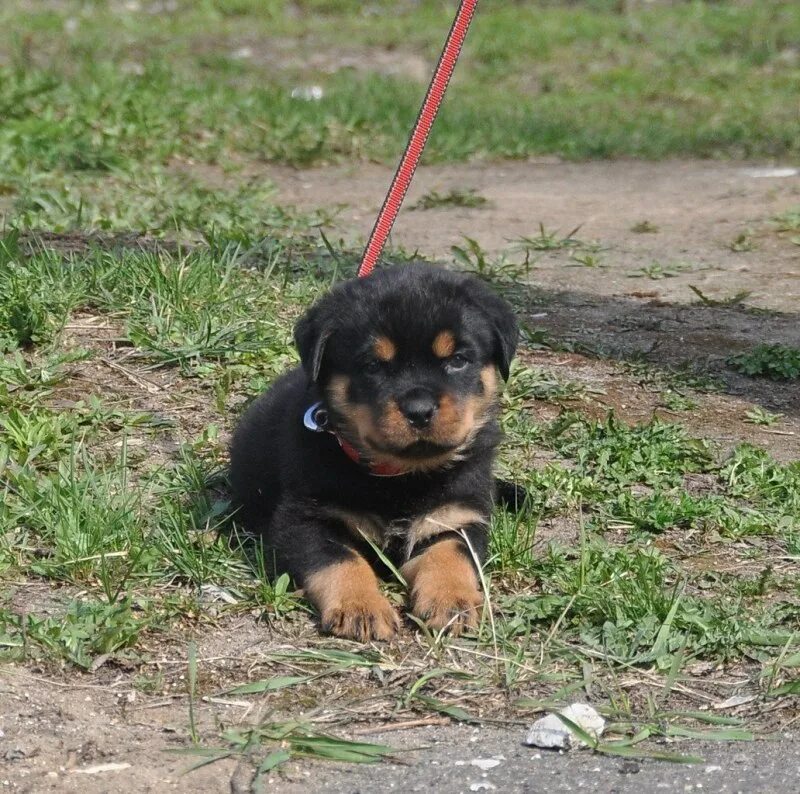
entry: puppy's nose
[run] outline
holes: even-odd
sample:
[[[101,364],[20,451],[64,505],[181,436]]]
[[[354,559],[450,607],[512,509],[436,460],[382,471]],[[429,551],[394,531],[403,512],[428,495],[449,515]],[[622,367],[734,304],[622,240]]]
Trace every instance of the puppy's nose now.
[[[438,407],[437,402],[433,395],[426,391],[418,389],[415,389],[408,393],[401,399],[398,402],[399,407],[411,426],[417,429],[423,429],[429,425]]]

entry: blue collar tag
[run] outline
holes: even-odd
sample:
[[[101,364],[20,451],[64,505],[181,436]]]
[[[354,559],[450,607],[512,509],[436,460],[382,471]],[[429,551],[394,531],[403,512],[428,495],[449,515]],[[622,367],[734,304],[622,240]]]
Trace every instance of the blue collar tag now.
[[[326,432],[327,418],[327,413],[322,407],[322,402],[317,402],[310,406],[303,416],[303,423],[306,429],[315,432]]]

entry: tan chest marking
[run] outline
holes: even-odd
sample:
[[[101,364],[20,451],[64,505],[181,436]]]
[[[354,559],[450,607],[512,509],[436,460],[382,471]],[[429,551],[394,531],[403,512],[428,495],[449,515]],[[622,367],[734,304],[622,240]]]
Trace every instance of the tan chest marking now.
[[[488,517],[469,507],[455,503],[444,505],[413,521],[407,538],[406,557],[409,557],[415,545],[427,539],[442,533],[456,532],[471,524],[488,524]]]
[[[336,508],[327,511],[328,516],[344,524],[348,531],[358,540],[367,539],[380,548],[385,548],[392,538],[399,537],[404,538],[405,558],[409,558],[416,544],[442,533],[455,532],[471,524],[488,524],[488,517],[471,508],[455,503],[450,503],[437,508],[429,513],[410,521],[402,520],[388,523],[381,520],[379,516]]]

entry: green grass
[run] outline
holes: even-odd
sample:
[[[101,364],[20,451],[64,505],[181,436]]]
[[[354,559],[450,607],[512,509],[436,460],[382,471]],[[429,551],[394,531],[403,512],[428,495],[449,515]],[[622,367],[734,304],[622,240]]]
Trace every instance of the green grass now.
[[[779,413],[772,413],[757,406],[752,409],[747,411],[745,421],[751,424],[762,426],[772,426],[778,424],[782,420],[783,415]]]
[[[659,280],[675,277],[686,271],[690,271],[694,268],[690,263],[682,262],[663,263],[655,261],[650,264],[642,267],[635,271],[626,275],[631,278],[648,278],[652,280]]]
[[[727,361],[733,368],[742,373],[751,376],[760,376],[775,380],[791,380],[800,378],[800,349],[778,344],[761,344],[746,352],[730,357]]]
[[[800,207],[795,207],[772,219],[780,236],[788,238],[791,243],[795,245],[800,245],[800,214]]]

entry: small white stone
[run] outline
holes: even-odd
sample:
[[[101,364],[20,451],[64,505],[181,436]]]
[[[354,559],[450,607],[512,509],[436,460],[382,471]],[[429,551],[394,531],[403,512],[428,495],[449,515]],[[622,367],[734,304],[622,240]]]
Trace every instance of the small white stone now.
[[[318,85],[311,85],[313,86],[298,87],[293,89],[291,93],[291,98],[300,99],[308,101],[318,101],[322,99],[324,95],[324,91],[322,87]]]
[[[472,783],[469,790],[475,792],[483,790],[496,790],[496,786],[489,782],[482,782]]]
[[[765,167],[761,168],[752,168],[744,169],[744,173],[751,178],[786,178],[794,176],[800,172],[797,168],[789,167]]]
[[[562,722],[554,715],[550,714],[536,721],[531,727],[525,741],[526,745],[550,749],[563,749],[569,746],[570,738],[570,732]]]
[[[472,759],[470,763],[473,766],[477,767],[483,771],[487,771],[500,765],[501,761],[497,759],[492,758],[488,759],[483,759],[479,758],[477,759]]]
[[[567,725],[554,714],[549,714],[533,723],[526,738],[526,744],[547,749],[569,749],[574,745],[580,746],[587,744],[577,737],[573,736]],[[605,720],[589,705],[577,703],[564,708],[560,713],[595,738],[600,738],[605,726]]]

